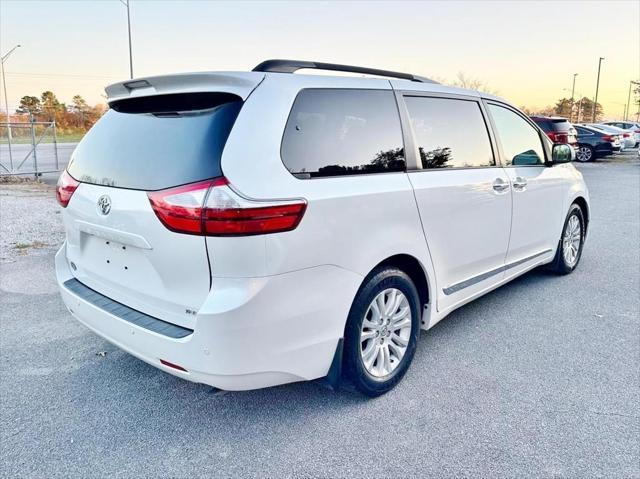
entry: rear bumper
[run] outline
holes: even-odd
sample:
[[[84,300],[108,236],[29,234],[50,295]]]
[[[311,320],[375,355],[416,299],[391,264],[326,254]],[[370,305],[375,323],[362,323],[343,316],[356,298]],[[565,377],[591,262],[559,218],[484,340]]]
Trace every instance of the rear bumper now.
[[[130,354],[166,372],[193,382],[204,383],[224,390],[239,390],[254,389],[303,380],[310,380],[326,376],[328,372],[354,296],[363,278],[355,273],[330,265],[320,266],[269,277],[232,279],[214,278],[212,290],[197,315],[193,333],[181,338],[169,337],[124,320],[84,298],[63,284],[73,278],[63,246],[55,256],[56,273],[63,301],[74,317],[94,332]],[[163,364],[161,360],[182,367],[185,372]]]

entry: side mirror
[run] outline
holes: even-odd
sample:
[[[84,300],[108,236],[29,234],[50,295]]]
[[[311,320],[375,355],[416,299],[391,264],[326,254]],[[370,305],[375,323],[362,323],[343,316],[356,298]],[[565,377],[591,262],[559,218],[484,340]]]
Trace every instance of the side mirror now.
[[[551,163],[556,164],[569,163],[575,159],[575,151],[573,147],[567,144],[554,144],[552,150],[552,159]]]

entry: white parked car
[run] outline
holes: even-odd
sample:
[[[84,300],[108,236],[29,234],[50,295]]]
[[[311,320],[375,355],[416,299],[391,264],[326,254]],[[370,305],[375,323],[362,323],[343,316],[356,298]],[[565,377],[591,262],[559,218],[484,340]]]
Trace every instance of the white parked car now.
[[[634,140],[634,147],[638,147],[640,144],[640,123],[625,121],[613,121],[609,122],[603,122],[604,125],[614,126],[622,129],[628,132]]]
[[[579,264],[589,222],[589,196],[581,174],[572,166],[573,148],[553,144],[526,116],[500,98],[473,91],[447,87],[413,75],[337,65],[272,59],[247,72],[195,73],[144,78],[110,85],[106,90],[110,109],[80,142],[57,188],[68,239],[55,257],[57,277],[64,303],[80,322],[122,349],[170,374],[227,390],[242,390],[325,377],[334,384],[344,378],[370,397],[387,392],[403,377],[415,353],[420,329],[428,330],[453,310],[542,264],[566,275]],[[385,78],[293,74],[300,67],[368,73]]]

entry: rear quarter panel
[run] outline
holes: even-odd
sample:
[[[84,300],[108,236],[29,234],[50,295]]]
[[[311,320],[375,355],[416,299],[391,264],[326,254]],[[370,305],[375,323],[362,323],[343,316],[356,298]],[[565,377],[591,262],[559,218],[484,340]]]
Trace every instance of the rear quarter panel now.
[[[412,188],[406,173],[391,173],[311,179],[298,179],[289,173],[282,162],[280,151],[284,129],[294,101],[299,91],[306,88],[356,88],[392,90],[388,80],[329,77],[310,75],[269,74],[247,100],[228,139],[222,160],[222,172],[242,195],[257,199],[277,199],[304,198],[309,203],[304,217],[296,230],[252,239],[237,247],[216,238],[208,238],[208,245],[215,260],[218,255],[251,256],[255,266],[243,268],[244,275],[273,275],[316,266],[329,264],[355,272],[364,277],[379,262],[395,254],[409,254],[416,257],[428,270],[431,263],[423,234]],[[213,266],[213,276],[231,274],[232,263],[229,259],[227,271]],[[264,262],[257,257],[264,253]]]

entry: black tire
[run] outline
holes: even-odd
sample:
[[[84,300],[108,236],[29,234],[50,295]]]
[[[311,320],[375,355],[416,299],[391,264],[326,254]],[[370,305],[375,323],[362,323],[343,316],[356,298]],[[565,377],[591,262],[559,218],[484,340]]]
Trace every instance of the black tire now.
[[[594,148],[592,146],[584,144],[580,144],[576,153],[575,159],[579,162],[587,162],[595,160],[596,156]]]
[[[550,265],[551,270],[558,274],[564,275],[569,274],[575,270],[580,261],[586,234],[586,225],[583,212],[579,205],[574,203],[571,206],[565,220],[555,257],[553,261]],[[563,240],[569,222],[573,216],[576,216],[580,225],[580,240],[577,255],[575,261],[571,264],[566,261],[564,252],[565,248],[565,244]]]
[[[402,379],[410,365],[414,355],[420,331],[421,315],[420,301],[415,285],[407,274],[401,270],[394,267],[382,267],[373,271],[364,281],[353,302],[346,324],[344,342],[343,375],[358,391],[369,397],[376,397],[389,391]],[[361,343],[360,336],[362,325],[370,305],[379,294],[389,288],[395,288],[404,294],[409,304],[411,315],[411,329],[405,353],[398,364],[392,372],[381,378],[375,378],[365,368],[361,354]]]

